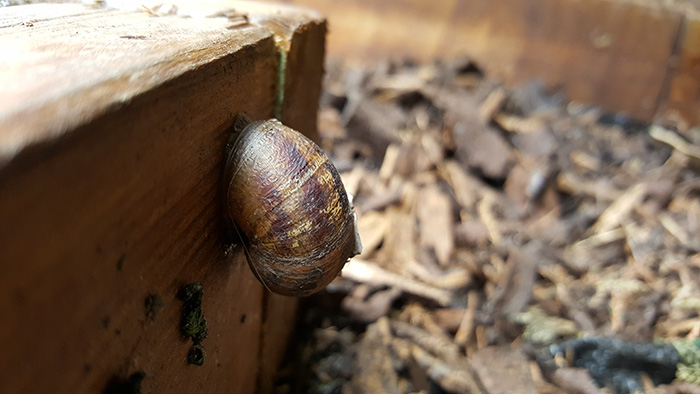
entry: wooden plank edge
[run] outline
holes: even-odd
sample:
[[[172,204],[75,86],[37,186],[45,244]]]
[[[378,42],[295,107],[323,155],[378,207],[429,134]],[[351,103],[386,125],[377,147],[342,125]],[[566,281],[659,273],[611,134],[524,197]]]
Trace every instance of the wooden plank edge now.
[[[290,311],[293,311],[297,301],[293,299],[287,299],[278,302],[277,297],[270,297],[267,301],[263,300],[263,303],[268,303],[266,310],[271,311],[264,316],[247,316],[248,322],[261,321],[259,324],[265,323],[271,326],[279,321],[277,317],[277,313],[286,316],[290,316]],[[316,106],[310,107],[299,104],[295,104],[294,101],[289,101],[288,106],[290,113],[294,113],[298,111],[300,113],[306,113],[311,118],[315,117]],[[36,152],[43,153],[50,145],[54,145],[55,140],[60,140],[65,142],[67,140],[66,135],[60,134],[48,140],[43,140],[43,143],[32,144],[32,147],[37,147]],[[129,107],[132,103],[140,100],[140,95],[136,95],[129,100],[124,102],[122,106],[109,107],[110,112],[100,114],[99,117],[104,117],[111,113],[117,113],[124,109]],[[272,352],[268,358],[278,358],[279,350],[269,344],[280,343],[279,337],[274,337],[274,340],[265,345],[261,345],[261,352],[269,351],[267,349]],[[277,328],[270,330],[261,330],[263,336],[267,332],[272,336],[274,331],[278,333],[285,326],[277,323]],[[233,264],[240,267],[241,256],[235,257],[238,262]],[[240,273],[246,273],[250,276],[246,266]],[[21,172],[21,166],[10,166]],[[241,315],[241,323],[246,320],[245,315]],[[118,319],[114,319],[111,324],[119,324]],[[67,132],[74,129],[66,127],[64,131]],[[44,154],[40,154],[33,157],[36,159]],[[301,26],[303,30],[304,24],[300,24],[297,28]],[[263,337],[260,342],[261,344],[265,341]],[[320,87],[320,79],[316,82]],[[322,64],[322,57],[318,62]],[[274,312],[276,307],[279,312]],[[267,359],[264,355],[261,359]],[[118,261],[122,261],[121,256]],[[86,387],[96,387],[87,385]],[[295,105],[298,107],[295,111]],[[213,295],[216,297],[216,291]],[[95,368],[94,365],[89,368]],[[5,175],[9,174],[5,171]],[[79,139],[79,136],[74,137]],[[80,128],[85,128],[81,126]],[[27,156],[23,154],[22,156]],[[282,307],[277,306],[282,305]],[[268,371],[270,370],[268,366]]]

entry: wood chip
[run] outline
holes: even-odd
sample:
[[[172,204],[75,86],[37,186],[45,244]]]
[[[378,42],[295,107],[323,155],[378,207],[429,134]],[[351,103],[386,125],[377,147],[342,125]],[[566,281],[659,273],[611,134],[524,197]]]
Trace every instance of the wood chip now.
[[[600,159],[594,156],[582,151],[579,150],[571,152],[569,156],[573,164],[577,166],[582,169],[592,171],[598,171],[601,167],[601,163]]]
[[[469,346],[474,340],[476,324],[475,317],[481,302],[479,293],[473,290],[468,293],[467,302],[467,308],[464,312],[460,323],[455,334],[455,343],[460,346],[465,347]]]
[[[432,315],[435,322],[446,332],[453,333],[457,331],[461,323],[464,319],[464,315],[467,309],[465,308],[440,308],[434,310],[430,312]]]
[[[347,296],[343,300],[341,306],[346,311],[358,322],[369,323],[373,322],[382,317],[387,315],[394,301],[401,295],[401,289],[394,287],[385,290],[376,292],[368,296],[369,288],[367,287],[358,286]]]
[[[419,200],[417,204],[417,215],[421,227],[420,231],[421,243],[424,245],[432,248],[437,256],[439,263],[444,267],[449,265],[454,249],[454,223],[451,203],[449,198],[436,186],[429,186],[421,190]]]
[[[388,322],[384,318],[374,324],[369,326],[366,333],[358,344],[356,353],[359,358],[357,363],[355,363],[355,370],[350,385],[353,393],[360,393],[401,394],[398,382],[398,377],[393,367],[392,358],[389,353],[383,350],[390,340],[391,335],[388,328]]]
[[[369,212],[358,216],[358,231],[363,245],[363,249],[360,257],[365,258],[370,257],[383,241],[386,233],[389,228],[389,224],[384,214],[380,212]]]
[[[389,224],[388,230],[385,234],[384,241],[378,255],[389,265],[400,267],[406,262],[416,260],[416,219],[413,213],[406,212],[401,208],[392,206],[386,209],[385,216]]]
[[[440,167],[442,171],[443,177],[451,187],[458,203],[465,209],[470,210],[475,206],[477,201],[481,198],[481,189],[480,182],[470,175],[455,161],[447,161]]]
[[[517,116],[502,114],[500,114],[494,118],[495,122],[504,129],[511,132],[527,134],[538,133],[545,129],[545,125],[542,120],[534,117],[522,118]]]
[[[600,216],[592,228],[595,234],[605,233],[612,230],[619,226],[627,216],[641,201],[646,194],[647,190],[646,184],[639,183],[626,191],[613,202]]]
[[[507,97],[505,90],[501,88],[499,88],[492,91],[481,106],[479,112],[482,118],[486,121],[491,121],[498,112],[500,112]]]
[[[431,269],[425,264],[414,261],[410,261],[405,264],[406,272],[410,273],[421,281],[439,288],[450,290],[455,290],[464,288],[472,283],[472,274],[467,270],[462,268],[454,267],[447,271],[439,271],[436,269]]]
[[[488,230],[490,239],[493,244],[498,245],[502,242],[502,234],[499,227],[499,222],[493,213],[494,209],[496,197],[493,193],[487,193],[478,205],[478,212],[482,222]]]
[[[447,363],[440,359],[432,356],[417,346],[412,347],[412,355],[419,365],[427,371],[428,376],[437,383],[445,390],[456,393],[473,394],[473,393],[482,394],[488,393],[467,369],[466,366],[461,366]]]
[[[342,271],[342,277],[359,282],[368,284],[392,286],[397,288],[404,292],[420,296],[434,301],[443,306],[449,305],[452,296],[450,292],[421,283],[412,279],[401,276],[383,269],[369,262],[354,258],[345,265]]]
[[[657,125],[652,125],[649,130],[649,135],[653,138],[669,145],[678,151],[696,160],[700,160],[700,146],[692,144],[684,140],[684,139],[674,132],[663,128]]]
[[[526,394],[534,394],[538,393],[531,375],[527,359],[520,349],[503,346],[499,347],[487,347],[479,350],[470,356],[471,364],[478,375],[481,381],[489,394],[509,394],[513,393]]]
[[[493,178],[500,179],[504,179],[511,159],[510,147],[503,137],[499,134],[497,130],[464,121],[456,124],[454,130],[454,136],[457,147],[456,154],[460,161],[469,167],[482,172],[487,176]]]

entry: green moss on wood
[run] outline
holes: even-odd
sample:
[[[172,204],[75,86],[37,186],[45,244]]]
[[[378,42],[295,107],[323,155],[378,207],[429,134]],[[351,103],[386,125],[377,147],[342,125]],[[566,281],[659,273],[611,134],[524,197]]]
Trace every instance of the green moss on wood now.
[[[178,297],[183,303],[183,309],[180,327],[181,331],[185,337],[189,338],[193,341],[193,345],[188,354],[187,360],[189,364],[199,365],[203,364],[205,357],[204,347],[200,344],[208,335],[207,323],[202,310],[203,286],[200,282],[196,282],[183,286],[178,293]]]

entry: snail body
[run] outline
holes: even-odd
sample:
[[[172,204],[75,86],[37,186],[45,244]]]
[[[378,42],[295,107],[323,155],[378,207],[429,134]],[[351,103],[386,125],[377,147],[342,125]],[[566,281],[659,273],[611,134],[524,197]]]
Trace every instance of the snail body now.
[[[236,123],[234,138],[230,145],[226,168],[225,209],[243,242],[250,267],[257,278],[270,290],[283,295],[304,296],[321,290],[337,276],[348,259],[362,250],[356,227],[356,217],[349,197],[333,164],[318,146],[300,133],[275,120],[250,122],[245,118],[239,118]]]

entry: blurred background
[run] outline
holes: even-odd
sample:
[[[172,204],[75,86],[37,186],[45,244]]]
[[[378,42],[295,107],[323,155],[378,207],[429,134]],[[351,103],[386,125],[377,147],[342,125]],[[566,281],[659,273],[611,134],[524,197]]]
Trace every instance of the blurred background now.
[[[298,0],[290,3],[315,8],[328,17],[327,65],[318,122],[324,149],[331,154],[355,200],[365,251],[351,261],[327,291],[304,301],[299,332],[307,337],[283,372],[278,392],[496,393],[697,392],[700,322],[696,302],[699,298],[700,205],[697,176],[700,141],[698,125],[700,36],[697,1],[571,1],[567,0],[343,1]]]
[[[572,99],[595,104],[649,122],[656,115],[678,111],[691,122],[697,122],[698,89],[697,68],[700,45],[698,41],[698,2],[677,0],[609,1],[541,0],[531,1],[505,0],[501,1],[457,0],[435,2],[416,0],[395,0],[381,3],[359,0],[339,2],[316,0],[298,0],[287,2],[317,9],[329,18],[328,53],[330,57],[341,57],[347,60],[412,59],[420,62],[464,56],[476,61],[488,74],[511,86],[537,78],[548,87],[560,88]]]

